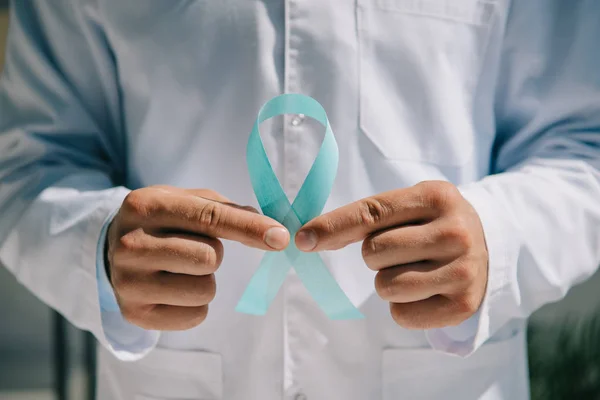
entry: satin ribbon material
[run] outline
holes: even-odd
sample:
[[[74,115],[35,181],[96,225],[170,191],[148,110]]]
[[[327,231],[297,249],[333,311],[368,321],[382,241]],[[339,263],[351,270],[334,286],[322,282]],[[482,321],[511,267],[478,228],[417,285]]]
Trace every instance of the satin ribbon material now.
[[[269,100],[261,109],[249,138],[247,149],[247,163],[252,185],[262,212],[281,223],[289,230],[291,237],[290,245],[282,252],[268,252],[264,255],[259,267],[251,279],[236,308],[238,312],[255,315],[264,315],[283,283],[290,269],[294,268],[298,276],[311,295],[330,319],[338,320],[363,318],[362,313],[353,305],[334,279],[318,253],[305,253],[298,250],[294,242],[294,236],[301,226],[321,213],[331,192],[337,169],[339,156],[337,144],[324,109],[317,101],[308,96],[297,94],[285,94]],[[325,135],[319,152],[292,205],[284,192],[266,154],[260,135],[259,126],[263,121],[282,114],[302,114],[315,119],[325,127]]]

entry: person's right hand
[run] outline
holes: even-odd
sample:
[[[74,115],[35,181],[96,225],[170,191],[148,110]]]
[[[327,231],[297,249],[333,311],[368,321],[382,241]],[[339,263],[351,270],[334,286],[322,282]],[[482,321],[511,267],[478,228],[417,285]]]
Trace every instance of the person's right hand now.
[[[237,206],[224,197],[210,190],[186,190],[172,187],[154,186],[133,191],[126,197],[119,211],[109,227],[105,250],[107,271],[123,316],[129,322],[145,329],[158,330],[182,330],[189,329],[203,322],[206,317],[209,303],[214,298],[216,287],[214,274],[223,259],[223,245],[219,239],[233,240],[248,246],[264,250],[283,250],[288,244],[290,239],[288,231],[275,220],[259,214],[253,208]]]

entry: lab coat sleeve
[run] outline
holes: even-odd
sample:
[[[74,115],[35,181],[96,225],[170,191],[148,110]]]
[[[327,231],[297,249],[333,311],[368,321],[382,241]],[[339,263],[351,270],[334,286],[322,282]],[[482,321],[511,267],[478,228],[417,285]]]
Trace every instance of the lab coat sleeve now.
[[[497,137],[493,147],[492,174],[480,181],[460,187],[463,195],[475,208],[481,219],[489,253],[489,275],[486,295],[478,313],[460,326],[427,331],[430,344],[436,349],[463,356],[473,352],[510,320],[525,318],[544,304],[561,299],[572,286],[589,278],[600,264],[600,41],[600,5],[596,2],[567,2],[555,0],[515,2],[507,25],[500,65],[496,101]]]
[[[121,117],[121,107],[115,68],[107,39],[101,28],[101,16],[92,1],[44,0],[20,1],[12,1],[6,63],[0,86],[0,261],[26,287],[49,306],[57,310],[76,326],[92,332],[101,343],[119,358],[133,360],[141,357],[156,345],[159,333],[146,331],[129,324],[116,311],[101,311],[96,274],[97,258],[103,247],[98,245],[110,217],[118,209],[129,190],[121,185],[124,181],[125,148]]]

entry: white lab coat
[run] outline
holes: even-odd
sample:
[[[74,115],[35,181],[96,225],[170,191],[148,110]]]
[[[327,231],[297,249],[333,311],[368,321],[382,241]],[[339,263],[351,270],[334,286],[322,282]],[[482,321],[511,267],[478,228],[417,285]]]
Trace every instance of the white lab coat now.
[[[600,62],[598,48],[600,9],[595,1],[527,0],[302,0],[270,1],[138,0],[14,1],[5,74],[0,85],[0,261],[34,294],[100,340],[99,400],[282,400],[349,400],[394,399],[519,400],[528,398],[524,320],[541,305],[562,297],[572,285],[592,275],[600,261]],[[294,274],[290,275],[264,318],[236,313],[233,309],[261,259],[262,252],[226,242],[224,262],[217,273],[217,294],[205,323],[187,332],[146,332],[125,322],[118,312],[101,311],[97,275],[102,266],[103,229],[130,189],[156,184],[213,189],[239,203],[256,206],[245,164],[245,145],[256,114],[263,102],[282,92],[300,92],[316,98],[327,111],[340,148],[339,172],[325,212],[377,193],[437,178],[454,182],[481,217],[489,253],[489,277],[484,302],[474,316],[457,327],[411,332],[393,323],[387,304],[374,293],[373,274],[363,263],[358,245],[322,255],[330,271],[366,319],[357,321],[330,321],[323,315]],[[261,137],[285,191],[294,198],[316,154],[323,133],[299,115],[265,125]]]
[[[392,400],[405,399],[529,399],[526,362],[525,335],[520,323],[514,324],[508,338],[484,345],[467,359],[430,349],[420,335],[398,335],[388,316],[381,312],[380,316],[368,315],[368,320],[360,324],[357,332],[351,330],[348,323],[339,323],[338,334],[325,341],[314,327],[303,328],[302,351],[295,366],[298,376],[305,384],[301,387],[292,387],[287,395],[270,393],[283,391],[281,359],[271,363],[274,353],[282,353],[281,331],[265,332],[256,340],[278,346],[262,354],[242,348],[237,343],[247,343],[247,331],[243,329],[232,329],[221,349],[182,351],[161,348],[154,350],[141,360],[133,363],[120,362],[103,348],[100,354],[99,385],[99,400],[257,399],[374,399]],[[382,339],[375,339],[368,332],[379,329],[398,336],[398,341],[421,343],[421,347],[384,347]],[[227,391],[229,397],[224,395],[226,385],[236,386],[232,379],[254,380]],[[341,358],[352,367],[343,369],[329,358],[333,355]],[[279,316],[267,319],[279,320]],[[276,324],[282,321],[271,321]]]
[[[208,350],[198,349],[182,351],[164,348],[155,349],[144,358],[134,363],[119,361],[105,349],[101,349],[99,372],[99,400],[262,399],[349,399],[353,400],[446,399],[478,399],[489,400],[529,398],[526,359],[524,324],[516,321],[504,330],[506,338],[485,344],[467,359],[431,349],[421,332],[411,334],[396,327],[385,311],[386,307],[374,298],[360,310],[367,311],[367,319],[362,322],[330,322],[325,320],[307,298],[302,310],[288,313],[291,343],[297,343],[298,351],[284,357],[285,348],[282,339],[281,302],[263,322],[248,316],[246,323],[233,324],[218,346],[214,345]],[[287,384],[281,373],[286,362],[302,385]],[[248,338],[250,327],[258,323],[273,327],[272,331],[266,328]],[[218,324],[213,314],[206,331]],[[297,281],[287,287],[299,289]],[[320,322],[302,326],[308,320]],[[394,346],[388,343],[391,336]],[[236,385],[236,378],[243,381]],[[210,311],[217,314],[219,308]]]

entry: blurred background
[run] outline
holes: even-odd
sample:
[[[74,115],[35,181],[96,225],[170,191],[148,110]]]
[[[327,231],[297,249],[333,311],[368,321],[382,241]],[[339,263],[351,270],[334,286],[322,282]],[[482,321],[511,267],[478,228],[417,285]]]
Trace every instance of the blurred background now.
[[[26,290],[0,264],[0,400],[81,400],[90,398],[94,386],[93,371],[93,342],[87,334],[76,330],[45,306]],[[531,318],[529,333],[530,372],[533,400],[574,399],[600,399],[600,274],[596,274],[591,280],[573,289],[563,301],[544,307]],[[3,64],[8,21],[7,0],[0,0],[0,72]]]

